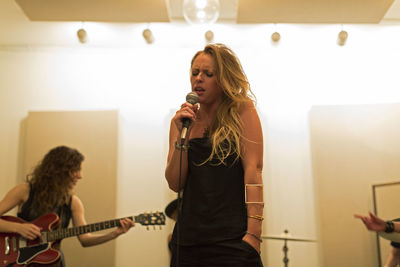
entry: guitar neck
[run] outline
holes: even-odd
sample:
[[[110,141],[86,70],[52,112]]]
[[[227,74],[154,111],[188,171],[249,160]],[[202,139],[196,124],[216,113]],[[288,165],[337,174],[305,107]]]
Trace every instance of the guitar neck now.
[[[47,234],[46,242],[51,242],[65,238],[66,238],[79,235],[86,233],[94,232],[104,230],[111,228],[121,226],[120,221],[122,218],[118,219],[116,219],[95,223],[76,227],[60,229],[49,232],[46,232]],[[123,217],[125,218],[129,218],[129,219],[140,223],[139,216],[132,216],[130,217]]]

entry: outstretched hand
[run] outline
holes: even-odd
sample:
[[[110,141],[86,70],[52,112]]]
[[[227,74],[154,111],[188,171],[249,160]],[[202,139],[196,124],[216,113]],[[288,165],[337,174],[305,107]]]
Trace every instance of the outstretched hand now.
[[[368,230],[378,232],[385,231],[386,227],[386,225],[385,221],[371,213],[370,211],[369,213],[369,217],[356,214],[353,216],[356,218],[361,219],[367,228]]]

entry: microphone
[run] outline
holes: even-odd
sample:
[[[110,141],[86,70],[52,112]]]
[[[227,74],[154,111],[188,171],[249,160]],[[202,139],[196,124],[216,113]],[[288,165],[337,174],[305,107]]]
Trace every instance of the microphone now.
[[[185,119],[182,119],[182,124],[181,141],[182,145],[186,137],[187,131],[190,125],[191,121],[191,120],[187,118],[183,118]],[[198,95],[194,92],[189,92],[186,97],[186,102],[187,102],[193,105],[197,103],[198,103]]]

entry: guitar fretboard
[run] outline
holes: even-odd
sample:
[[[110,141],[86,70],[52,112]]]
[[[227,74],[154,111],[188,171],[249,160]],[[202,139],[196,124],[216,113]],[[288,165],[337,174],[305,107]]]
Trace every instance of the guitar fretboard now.
[[[120,221],[122,218],[118,219],[110,220],[107,221],[80,226],[76,227],[60,229],[49,232],[47,232],[47,242],[52,242],[61,239],[79,235],[86,233],[94,232],[120,226]],[[130,217],[124,217],[130,219],[134,221],[135,222],[141,223],[139,216],[132,216]]]

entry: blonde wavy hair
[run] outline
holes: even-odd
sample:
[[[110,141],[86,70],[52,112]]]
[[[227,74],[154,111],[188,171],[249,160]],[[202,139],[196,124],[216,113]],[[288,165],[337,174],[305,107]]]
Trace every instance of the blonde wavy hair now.
[[[47,153],[39,164],[34,168],[33,172],[27,175],[27,182],[31,184],[35,194],[32,203],[32,207],[38,215],[53,212],[56,207],[66,204],[70,197],[70,193],[73,179],[71,175],[72,173],[80,170],[82,161],[84,160],[84,157],[78,150],[64,146],[59,146],[52,149]]]
[[[236,154],[235,161],[241,157],[241,149],[242,125],[239,112],[242,105],[251,101],[255,103],[255,97],[251,90],[247,77],[238,58],[234,52],[224,44],[208,44],[203,50],[197,52],[194,56],[191,62],[191,68],[195,59],[201,54],[205,54],[209,55],[213,58],[215,65],[215,72],[217,83],[223,92],[222,100],[208,130],[208,135],[212,144],[212,150],[210,155],[203,164],[211,160],[216,157],[219,161],[218,165],[221,164],[227,165],[225,161],[231,154]]]

